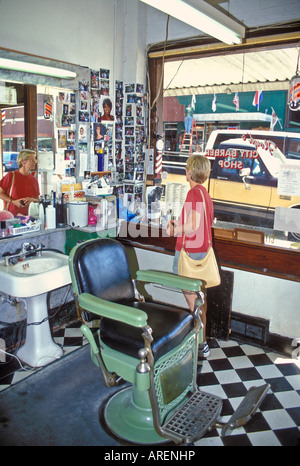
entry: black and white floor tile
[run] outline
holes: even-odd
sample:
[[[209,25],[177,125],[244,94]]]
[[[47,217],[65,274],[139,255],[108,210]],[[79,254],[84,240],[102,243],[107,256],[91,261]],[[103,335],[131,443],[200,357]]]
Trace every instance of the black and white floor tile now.
[[[248,424],[233,431],[231,435],[221,438],[219,428],[210,432],[196,443],[199,446],[210,445],[281,446],[300,446],[300,360],[287,358],[275,353],[245,344],[240,344],[234,341],[210,341],[211,349],[211,355],[205,360],[201,361],[197,381],[202,390],[224,398],[222,416],[227,421],[231,416],[240,403],[250,387],[262,385],[268,383],[270,388],[259,409]]]
[[[232,341],[209,340],[211,355],[206,359],[200,360],[197,381],[202,390],[224,398],[222,416],[223,420],[228,420],[238,406],[250,387],[268,383],[270,388],[259,409],[248,424],[233,431],[231,435],[226,437],[221,437],[219,429],[215,429],[208,433],[194,445],[199,446],[300,446],[300,360],[285,357],[273,352],[264,350],[257,347]],[[32,374],[34,370],[28,367],[21,367],[19,362],[13,357],[8,357],[6,363],[0,362],[0,391],[5,389]],[[53,332],[54,341],[62,346],[66,354],[87,343],[82,336],[79,321]]]

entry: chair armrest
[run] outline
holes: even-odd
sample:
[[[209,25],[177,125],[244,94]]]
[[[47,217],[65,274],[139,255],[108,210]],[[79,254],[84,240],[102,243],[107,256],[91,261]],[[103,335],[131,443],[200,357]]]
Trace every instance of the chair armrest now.
[[[120,304],[102,299],[88,293],[83,293],[78,296],[79,305],[84,309],[89,312],[91,312],[102,317],[106,317],[111,319],[116,320],[135,327],[143,327],[147,325],[147,321],[148,315],[143,311],[139,310],[132,307]]]
[[[138,281],[146,282],[158,284],[189,291],[199,292],[201,291],[202,281],[198,279],[195,279],[181,276],[171,273],[152,270],[138,270],[136,276]]]

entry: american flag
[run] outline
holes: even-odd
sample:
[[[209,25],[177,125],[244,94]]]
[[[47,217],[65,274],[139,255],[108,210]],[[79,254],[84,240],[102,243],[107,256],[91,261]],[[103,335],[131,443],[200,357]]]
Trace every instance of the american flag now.
[[[239,109],[239,97],[238,92],[236,92],[234,97],[233,99],[233,103],[236,107],[236,111],[240,110]]]
[[[2,125],[5,125],[6,121],[6,111],[4,108],[2,111],[2,115],[1,122],[2,120]]]
[[[263,94],[262,91],[256,91],[253,99],[252,105],[257,107],[257,110],[259,110],[259,107],[261,102],[263,98]]]

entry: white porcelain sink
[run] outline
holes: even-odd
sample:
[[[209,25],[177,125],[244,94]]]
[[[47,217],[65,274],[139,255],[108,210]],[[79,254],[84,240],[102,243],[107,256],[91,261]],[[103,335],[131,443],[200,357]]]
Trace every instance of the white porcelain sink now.
[[[0,291],[15,297],[30,297],[42,294],[71,283],[71,281],[68,264],[68,256],[52,251],[43,251],[40,257],[37,256],[26,258],[14,265],[5,265],[3,260],[0,264]]]
[[[63,356],[63,349],[53,341],[51,334],[48,315],[47,296],[49,291],[71,284],[71,279],[68,264],[68,256],[57,252],[44,250],[40,256],[29,257],[13,265],[5,265],[4,261],[0,262],[0,292],[10,295],[17,298],[25,298],[27,314],[26,341],[15,354],[24,362],[33,367],[43,366]]]

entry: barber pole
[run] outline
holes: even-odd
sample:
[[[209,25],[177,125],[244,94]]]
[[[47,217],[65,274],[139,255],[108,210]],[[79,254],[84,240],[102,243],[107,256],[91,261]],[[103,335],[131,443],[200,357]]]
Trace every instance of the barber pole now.
[[[155,171],[156,177],[160,177],[158,176],[161,175],[162,169],[162,152],[157,152],[156,157],[155,167]]]
[[[164,143],[162,138],[158,138],[156,144],[156,149],[155,168],[155,178],[157,179],[161,179],[162,169],[162,157],[163,153]]]

